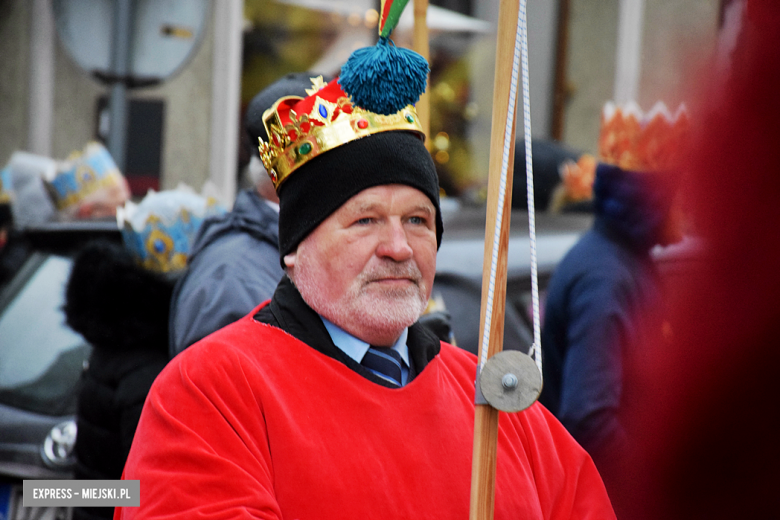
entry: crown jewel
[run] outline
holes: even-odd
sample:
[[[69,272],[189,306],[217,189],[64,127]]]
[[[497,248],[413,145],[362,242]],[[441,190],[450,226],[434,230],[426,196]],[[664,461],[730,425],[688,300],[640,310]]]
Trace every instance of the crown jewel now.
[[[679,157],[689,130],[689,121],[686,108],[682,104],[673,115],[662,102],[657,103],[649,112],[645,113],[633,102],[621,107],[610,102],[606,104],[602,113],[599,143],[599,157],[601,161],[618,166],[625,170],[640,171],[656,171],[665,169],[673,165]]]
[[[423,140],[424,134],[414,107],[410,105],[392,115],[381,115],[354,106],[335,79],[326,85],[320,77],[312,79],[313,88],[307,91],[310,95],[305,98],[290,96],[281,98],[263,114],[263,121],[269,138],[268,143],[259,138],[259,149],[260,157],[277,190],[286,178],[302,165],[321,154],[354,140],[376,133],[395,130],[415,131]]]

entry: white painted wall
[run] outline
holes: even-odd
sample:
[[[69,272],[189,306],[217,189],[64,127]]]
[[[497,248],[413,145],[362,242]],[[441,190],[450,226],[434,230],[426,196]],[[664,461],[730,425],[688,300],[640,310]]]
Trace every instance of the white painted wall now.
[[[55,33],[54,21],[49,0],[32,0],[31,5],[31,26],[35,29],[30,31],[30,55],[34,57],[30,62],[27,151],[40,155],[50,156],[52,147],[54,99],[54,79]]]
[[[214,35],[211,112],[209,178],[217,187],[225,204],[232,205],[237,182],[241,78],[242,48],[243,0],[220,0],[213,8]]]

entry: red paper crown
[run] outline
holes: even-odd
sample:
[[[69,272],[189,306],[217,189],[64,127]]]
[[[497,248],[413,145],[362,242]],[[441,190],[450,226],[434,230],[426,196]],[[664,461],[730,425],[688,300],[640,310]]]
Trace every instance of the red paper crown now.
[[[377,114],[354,106],[335,79],[326,85],[321,77],[312,78],[313,89],[307,90],[308,97],[287,96],[280,99],[263,114],[263,122],[270,141],[266,142],[260,138],[259,151],[261,159],[277,190],[287,177],[304,164],[319,155],[351,141],[377,133],[396,130],[412,131],[424,139],[424,134],[414,107],[410,105],[394,114],[386,115]]]
[[[655,171],[667,169],[676,162],[682,150],[689,131],[689,121],[685,107],[681,105],[675,113],[671,114],[663,103],[659,102],[646,114],[633,102],[621,108],[610,102],[606,104],[602,113],[599,143],[599,159],[604,162],[616,165],[626,170],[639,171]]]

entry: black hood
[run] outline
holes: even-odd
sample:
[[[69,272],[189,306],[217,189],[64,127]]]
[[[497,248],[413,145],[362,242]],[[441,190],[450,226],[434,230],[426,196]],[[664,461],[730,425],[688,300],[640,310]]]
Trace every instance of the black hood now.
[[[96,348],[128,350],[143,345],[151,349],[160,348],[167,352],[169,307],[175,279],[149,271],[136,264],[128,251],[122,247],[109,242],[94,242],[85,246],[75,258],[66,290],[66,302],[64,308],[67,324]]]
[[[639,172],[624,170],[616,166],[600,163],[597,168],[594,186],[594,207],[597,226],[605,226],[618,235],[633,248],[640,250],[647,250],[658,244],[664,223],[668,214],[678,186],[677,177],[670,172]]]

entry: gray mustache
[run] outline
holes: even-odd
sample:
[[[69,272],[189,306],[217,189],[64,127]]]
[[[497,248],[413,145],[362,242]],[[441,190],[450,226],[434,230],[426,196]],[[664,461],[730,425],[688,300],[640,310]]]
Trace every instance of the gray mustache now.
[[[412,280],[417,284],[422,277],[421,273],[415,262],[409,261],[403,263],[387,262],[382,265],[373,268],[368,272],[364,274],[367,282],[389,277],[400,278],[407,278]]]

